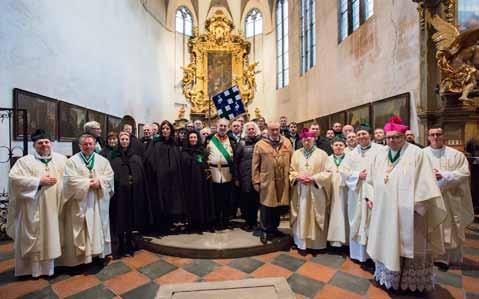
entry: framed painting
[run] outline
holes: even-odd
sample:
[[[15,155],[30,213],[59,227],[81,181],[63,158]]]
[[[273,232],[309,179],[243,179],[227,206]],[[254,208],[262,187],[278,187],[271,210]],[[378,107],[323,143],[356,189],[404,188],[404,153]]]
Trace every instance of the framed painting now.
[[[399,115],[405,125],[410,125],[410,93],[405,93],[385,99],[372,103],[372,122],[373,128],[382,128],[392,115]]]
[[[61,101],[58,103],[59,127],[59,141],[72,141],[79,137],[84,131],[83,127],[87,120],[87,110],[86,108],[71,104],[66,102]]]
[[[346,122],[346,111],[341,111],[330,115],[329,118],[329,127],[332,128],[334,123],[338,122],[342,124],[343,126]]]
[[[37,129],[43,129],[50,134],[52,140],[56,140],[58,136],[58,126],[57,122],[58,110],[58,101],[55,99],[31,92],[16,88],[13,91],[13,105],[14,109],[25,109],[27,112],[27,128],[28,136]],[[23,140],[23,119],[21,114],[17,113],[14,117],[14,135],[15,140]]]
[[[137,136],[139,140],[141,138],[144,137],[143,131],[144,125],[145,124],[139,123],[138,122],[137,128],[138,126],[138,131],[136,136]]]
[[[113,116],[112,115],[108,115],[107,118],[107,131],[110,132],[114,132],[119,133],[119,132],[121,128],[122,120],[122,118]]]
[[[107,118],[106,114],[96,111],[88,109],[87,117],[87,121],[96,121],[101,124],[100,125],[102,132],[101,136],[106,139],[107,135]]]
[[[356,128],[361,124],[366,123],[370,125],[371,125],[371,108],[370,104],[366,104],[353,108],[349,109],[346,111],[347,117],[347,124],[349,124]]]
[[[232,53],[222,53],[210,52],[207,54],[208,64],[208,95],[210,98],[232,86]]]
[[[330,127],[329,122],[329,116],[325,116],[321,117],[316,120],[317,122],[320,126],[321,131],[321,135],[325,135],[327,131]]]
[[[457,22],[459,30],[463,31],[475,27],[479,26],[479,1],[475,0],[458,0],[457,7]]]

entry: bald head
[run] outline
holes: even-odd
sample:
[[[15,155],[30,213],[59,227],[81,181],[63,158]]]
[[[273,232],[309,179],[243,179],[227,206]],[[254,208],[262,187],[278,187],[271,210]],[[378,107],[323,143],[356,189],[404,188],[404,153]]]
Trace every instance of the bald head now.
[[[269,123],[268,124],[268,132],[269,136],[273,139],[278,139],[280,136],[280,123],[276,121],[274,121]]]

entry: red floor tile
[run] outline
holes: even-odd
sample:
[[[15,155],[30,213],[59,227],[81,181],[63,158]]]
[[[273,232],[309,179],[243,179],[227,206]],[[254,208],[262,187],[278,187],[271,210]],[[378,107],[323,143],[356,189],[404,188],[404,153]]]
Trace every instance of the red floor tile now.
[[[132,257],[123,258],[122,261],[129,266],[136,269],[152,263],[159,260],[160,258],[156,255],[153,253],[143,250],[136,252],[134,256]]]
[[[38,291],[48,286],[48,282],[43,279],[33,279],[31,280],[14,282],[0,287],[0,298],[5,299],[13,298],[17,298],[33,292]]]
[[[161,285],[166,284],[184,283],[188,283],[198,281],[199,277],[189,272],[182,269],[177,269],[175,270],[170,272],[156,279],[155,282]]]
[[[292,273],[292,272],[284,268],[275,265],[269,264],[265,264],[259,268],[254,271],[251,275],[256,278],[275,277],[281,277],[288,278]]]
[[[52,286],[53,291],[61,298],[73,295],[93,287],[101,283],[99,279],[92,275],[77,275],[54,284]]]
[[[310,278],[327,283],[334,275],[336,272],[336,270],[316,263],[311,262],[307,262],[301,266],[297,271],[297,273]]]
[[[133,271],[123,274],[122,274],[104,282],[105,287],[106,287],[113,291],[115,294],[120,295],[136,288],[149,282],[149,278],[135,271]]]
[[[342,289],[328,284],[323,287],[318,293],[315,297],[315,299],[360,299],[363,297],[362,296]]]
[[[247,274],[241,271],[232,268],[227,266],[226,266],[219,268],[211,272],[202,278],[206,281],[218,281],[233,280],[237,280],[245,278]]]

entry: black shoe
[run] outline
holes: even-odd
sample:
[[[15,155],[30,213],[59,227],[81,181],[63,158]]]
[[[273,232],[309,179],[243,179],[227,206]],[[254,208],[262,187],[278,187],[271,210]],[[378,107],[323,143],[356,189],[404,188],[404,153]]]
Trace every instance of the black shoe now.
[[[260,240],[262,244],[267,244],[268,238],[267,234],[263,232],[260,237]]]
[[[449,268],[449,266],[446,262],[442,261],[437,261],[433,263],[435,264],[434,265],[438,267],[438,269],[444,272],[447,272]]]

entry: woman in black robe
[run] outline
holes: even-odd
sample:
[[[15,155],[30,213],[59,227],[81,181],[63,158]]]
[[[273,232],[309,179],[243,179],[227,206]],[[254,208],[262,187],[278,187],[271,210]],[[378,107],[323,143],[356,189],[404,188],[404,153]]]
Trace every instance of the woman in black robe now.
[[[199,232],[212,229],[215,219],[215,211],[213,203],[210,197],[211,193],[207,172],[208,168],[206,151],[202,144],[201,135],[195,131],[189,131],[185,137],[185,143],[182,150],[182,173],[185,189],[185,198],[188,214],[188,219],[190,231],[195,231]]]
[[[101,150],[100,155],[101,155],[107,159],[110,160],[111,158],[111,154],[118,146],[118,137],[117,133],[113,132],[109,132],[107,138],[107,145]]]
[[[110,226],[112,242],[112,253],[114,258],[118,258],[127,255],[132,255],[137,248],[133,231],[143,232],[145,228],[151,221],[150,209],[148,205],[149,200],[147,185],[142,158],[131,149],[130,136],[126,131],[119,134],[119,143],[118,148],[111,153],[111,165],[114,172],[114,195],[111,201],[110,208]]]
[[[183,192],[184,188],[181,172],[181,153],[174,139],[174,127],[169,121],[163,121],[160,125],[160,136],[154,139],[153,143],[149,148],[145,155],[145,170],[147,174],[150,191],[152,212],[154,220],[152,232],[167,233],[174,222],[183,221],[186,215],[186,209]]]

